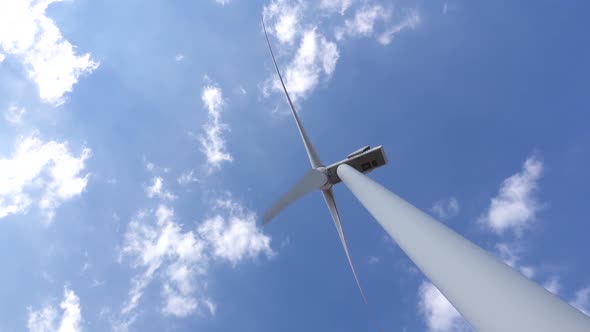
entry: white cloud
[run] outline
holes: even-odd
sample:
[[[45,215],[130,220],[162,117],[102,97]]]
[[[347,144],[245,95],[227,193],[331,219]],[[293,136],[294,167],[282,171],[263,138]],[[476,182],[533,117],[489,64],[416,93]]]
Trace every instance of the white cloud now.
[[[204,303],[209,311],[211,315],[215,315],[217,308],[216,304],[215,304],[209,300],[204,300]]]
[[[247,258],[255,258],[262,254],[270,257],[274,254],[270,246],[270,237],[261,233],[257,227],[256,222],[256,217],[254,213],[243,208],[241,205],[230,200],[218,200],[216,205],[221,209],[217,211],[225,211],[226,215],[219,213],[203,222],[198,229],[199,234],[208,242],[213,249],[213,256],[218,258],[225,259],[234,264]]]
[[[230,0],[215,0],[216,3],[221,5],[225,5],[230,3],[232,1]]]
[[[230,162],[234,159],[228,151],[227,153],[226,143],[223,136],[223,132],[228,130],[228,126],[220,121],[220,116],[225,104],[223,98],[221,89],[212,85],[208,85],[204,87],[202,94],[202,100],[208,112],[208,121],[203,127],[205,134],[200,138],[201,150],[206,157],[210,172],[218,169],[223,162]]]
[[[495,245],[498,251],[500,258],[508,265],[512,267],[516,267],[517,261],[518,263],[519,258],[514,251],[514,249],[509,245],[505,243],[499,243]]]
[[[319,82],[321,77],[329,78],[334,71],[339,57],[339,52],[336,44],[327,40],[315,27],[311,29],[303,32],[300,44],[291,62],[287,65],[284,77],[287,88],[292,99],[305,98],[316,87]],[[278,79],[271,80],[275,91],[282,93],[282,88]]]
[[[521,251],[513,245],[510,245],[506,243],[497,243],[496,247],[499,257],[503,262],[511,267],[516,270],[518,270],[525,276],[530,279],[534,276],[536,271],[533,267],[521,265],[519,264],[520,258],[517,252]]]
[[[385,45],[390,44],[393,39],[402,31],[406,29],[415,29],[419,24],[421,19],[417,12],[412,12],[407,16],[400,22],[393,25],[380,34],[377,40],[380,44]]]
[[[449,198],[442,199],[434,203],[431,209],[434,214],[441,220],[451,219],[457,216],[459,212],[460,208],[458,200],[453,196],[447,197]]]
[[[590,285],[589,287],[583,288],[577,291],[574,300],[569,303],[587,315],[590,315]]]
[[[35,195],[38,200],[38,206],[47,218],[48,222],[52,220],[56,210],[63,202],[80,195],[86,187],[89,175],[80,175],[84,169],[86,160],[90,155],[90,149],[84,148],[78,158],[74,156],[68,151],[67,142],[59,143],[55,141],[43,142],[34,135],[18,140],[15,151],[9,159],[0,159],[0,219],[11,214],[25,213],[33,202]]]
[[[138,305],[144,290],[152,281],[157,270],[163,269],[164,284],[163,288],[169,290],[163,291],[166,313],[183,316],[195,310],[198,302],[195,296],[196,289],[191,286],[192,280],[204,272],[207,261],[204,251],[206,244],[191,231],[183,232],[180,226],[175,222],[173,210],[161,204],[155,212],[149,213],[142,211],[128,225],[122,250],[122,255],[132,257],[134,267],[144,270],[132,280],[132,286],[129,292],[129,298],[121,312],[124,316],[130,314]],[[178,310],[180,306],[178,294],[182,295],[189,305],[184,311]],[[151,218],[155,218],[155,223],[148,223]]]
[[[419,310],[424,316],[429,331],[437,332],[456,331],[467,331],[471,330],[466,322],[459,313],[448,301],[440,291],[431,283],[424,281],[419,289]]]
[[[291,4],[287,1],[283,0],[276,0],[278,1],[273,1],[268,5],[263,7],[263,17],[266,24],[269,24],[267,28],[269,33],[275,35],[281,43],[292,44],[294,41],[299,29],[299,21],[302,10],[301,5],[298,3]]]
[[[534,156],[530,156],[524,163],[522,172],[516,174],[504,180],[496,197],[492,198],[490,207],[488,211],[480,220],[497,233],[500,234],[507,230],[513,230],[518,234],[534,220],[536,213],[541,209],[542,204],[537,201],[535,194],[538,188],[538,181],[541,176],[543,168],[543,163]]]
[[[91,73],[98,67],[98,63],[90,59],[90,54],[76,55],[74,46],[68,41],[64,40],[59,28],[55,25],[54,21],[45,15],[47,7],[53,3],[62,0],[22,0],[18,1],[0,1],[0,46],[5,53],[18,56],[23,62],[28,72],[28,76],[37,84],[40,98],[47,103],[58,105],[63,103],[65,94],[72,91],[73,86],[77,83],[80,76]]]
[[[140,211],[128,225],[120,258],[129,257],[134,268],[142,271],[132,279],[127,301],[121,311],[123,319],[115,324],[121,329],[127,328],[136,318],[136,310],[146,288],[155,280],[161,282],[162,314],[183,317],[202,309],[214,314],[217,306],[206,294],[206,279],[210,263],[214,259],[226,260],[234,264],[263,255],[273,255],[270,245],[270,237],[261,234],[256,227],[254,214],[239,204],[230,200],[220,200],[215,205],[216,215],[202,223],[195,232],[183,230],[180,224],[175,221],[174,211],[165,205],[161,205],[154,211]]]
[[[146,169],[151,172],[153,172],[155,168],[155,164],[154,164],[151,162],[147,162],[146,165]]]
[[[351,37],[370,37],[374,35],[375,31],[375,26],[380,22],[388,26],[386,29],[378,34],[377,41],[384,46],[390,44],[397,34],[406,29],[415,29],[420,22],[420,17],[416,10],[409,11],[400,21],[393,21],[391,11],[378,4],[365,4],[356,11],[354,17],[346,19],[343,25],[335,28],[335,36],[337,40],[341,40],[348,36]]]
[[[380,258],[375,256],[371,256],[370,258],[369,256],[369,264],[376,264],[380,262]]]
[[[521,266],[520,269],[521,273],[528,278],[531,279],[533,278],[535,274],[535,270],[533,267],[529,266]]]
[[[328,78],[332,75],[339,57],[339,53],[337,45],[326,38],[318,29],[317,25],[301,22],[307,4],[299,1],[276,0],[263,8],[263,15],[269,35],[274,35],[279,41],[281,46],[276,54],[289,54],[292,58],[283,71],[285,83],[292,99],[305,98],[317,85],[322,77]],[[267,96],[270,89],[282,94],[282,87],[274,71],[271,78],[263,83],[263,93]],[[326,1],[319,6],[337,6],[336,2]],[[298,40],[297,47],[292,47]]]
[[[543,285],[543,287],[552,293],[556,295],[558,295],[561,288],[561,285],[558,276],[553,276],[553,277],[546,281]]]
[[[346,19],[343,27],[336,28],[336,38],[339,40],[347,36],[359,37],[362,36],[367,37],[373,34],[375,23],[379,20],[386,21],[390,18],[391,14],[379,5],[376,4],[372,5],[366,5],[358,9],[352,19]]]
[[[163,187],[163,180],[161,177],[157,176],[152,179],[152,185],[147,187],[146,189],[146,193],[149,198],[157,197],[166,200],[174,200],[176,197],[168,191],[164,190]]]
[[[1,53],[0,54],[0,63],[2,63],[5,59],[5,55]]]
[[[179,62],[185,59],[185,55],[183,54],[177,54],[175,57],[175,61],[178,62]]]
[[[278,58],[285,57],[291,58],[284,71],[285,84],[293,100],[307,97],[323,79],[328,80],[334,71],[340,55],[337,43],[326,37],[325,31],[334,31],[336,41],[342,40],[346,37],[369,37],[378,33],[378,41],[382,44],[389,44],[394,36],[405,29],[414,28],[418,25],[420,18],[416,10],[409,11],[407,15],[398,22],[392,21],[392,11],[380,5],[365,1],[361,1],[353,15],[346,15],[355,2],[354,0],[322,0],[316,3],[294,0],[274,0],[263,8],[263,15],[269,35],[275,36],[279,42],[275,47],[275,54]],[[282,94],[282,88],[273,70],[271,78],[264,81],[262,85],[262,92],[264,96],[268,96],[271,90]],[[376,31],[378,27],[385,31]]]
[[[26,111],[25,108],[12,105],[8,108],[8,109],[5,114],[5,119],[9,122],[14,125],[20,124],[21,123],[22,117]]]
[[[64,287],[64,298],[60,304],[61,314],[61,318],[58,319],[58,312],[54,307],[50,305],[36,311],[34,311],[29,308],[29,312],[27,326],[30,332],[74,332],[81,331],[81,320],[82,322],[80,303],[78,296],[71,290],[67,287]]]
[[[320,8],[326,10],[340,13],[343,16],[346,11],[352,4],[354,0],[321,0],[320,3]]]
[[[187,294],[176,289],[172,286],[168,284],[164,284],[163,289],[163,295],[166,300],[164,308],[162,309],[165,314],[171,315],[179,317],[185,317],[195,311],[198,305],[197,300],[190,295],[192,294]]]
[[[177,182],[182,185],[185,185],[194,182],[198,182],[198,180],[194,175],[194,170],[190,170],[190,171],[183,172],[177,179]]]

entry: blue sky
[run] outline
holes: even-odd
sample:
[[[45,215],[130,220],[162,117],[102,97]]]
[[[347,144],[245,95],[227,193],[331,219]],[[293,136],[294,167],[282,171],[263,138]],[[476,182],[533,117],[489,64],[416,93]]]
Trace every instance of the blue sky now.
[[[590,270],[587,263],[590,142],[587,88],[590,84],[590,48],[586,31],[588,5],[581,2],[513,2],[333,0],[280,0],[255,3],[239,0],[166,1],[0,0],[0,250],[3,254],[0,287],[0,331],[301,331],[375,331],[375,327],[359,293],[320,193],[309,194],[262,229],[259,218],[271,202],[306,171],[309,163],[275,76],[259,19],[264,15],[278,59],[307,130],[324,163],[336,162],[363,145],[384,145],[390,163],[370,176],[582,311],[590,312]],[[335,192],[352,257],[379,324],[387,331],[469,331],[469,326],[342,185]]]

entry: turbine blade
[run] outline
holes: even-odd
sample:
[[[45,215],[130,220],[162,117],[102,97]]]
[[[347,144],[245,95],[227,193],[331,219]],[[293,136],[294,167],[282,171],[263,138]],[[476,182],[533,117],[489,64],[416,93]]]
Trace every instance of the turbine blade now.
[[[263,27],[266,39],[274,65],[284,92],[287,98],[292,114],[294,118],[305,147],[312,168],[323,166],[321,161],[306,132],[302,124],[296,111],[293,103],[287,90],[275,58],[269,39],[264,21],[262,18]]]
[[[376,316],[367,299],[363,289],[361,285],[351,258],[345,238],[341,223],[339,214],[336,205],[332,188],[325,190],[321,190],[331,215],[333,219],[339,236],[345,252],[348,262],[361,295],[364,302],[368,308],[369,314],[378,331],[383,331],[377,320]]]
[[[336,205],[332,189],[331,188],[327,190],[321,190],[331,215],[333,219],[339,236],[346,255],[347,259],[364,302],[369,305],[366,297],[359,280],[349,252],[349,251],[344,235],[341,223],[340,218]]]
[[[271,219],[280,213],[286,207],[301,197],[310,192],[321,188],[328,180],[327,175],[316,169],[310,169],[289,191],[282,195],[279,199],[271,208],[267,210],[263,216],[263,224],[269,223]]]

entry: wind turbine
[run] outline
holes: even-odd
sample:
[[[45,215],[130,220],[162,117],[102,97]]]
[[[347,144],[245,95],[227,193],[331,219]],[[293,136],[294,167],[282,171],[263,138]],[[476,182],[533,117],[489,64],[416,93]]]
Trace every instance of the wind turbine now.
[[[325,167],[310,140],[301,122],[285,85],[274,55],[263,19],[263,27],[267,43],[270,51],[274,66],[287,99],[308,156],[311,166],[311,168],[290,190],[280,197],[278,201],[263,215],[263,224],[266,225],[278,214],[289,205],[306,194],[320,189],[333,220],[352,272],[364,302],[369,305],[350,255],[342,227],[332,188],[333,185],[341,181],[337,173],[338,166],[346,164],[350,165],[365,172],[368,172],[387,163],[387,160],[382,146],[374,148],[366,147],[360,149],[350,154],[348,158],[332,165]]]
[[[263,20],[263,28],[273,63],[305,147],[312,168],[263,215],[263,224],[267,224],[286,207],[306,194],[316,190],[321,191],[334,222],[349,264],[364,302],[369,305],[352,262],[344,235],[332,188],[336,183],[343,182],[400,247],[469,323],[478,331],[505,331],[534,332],[569,331],[574,332],[590,331],[590,318],[499,260],[495,257],[369,178],[363,174],[388,163],[382,145],[372,149],[367,146],[352,153],[345,159],[326,167],[322,163],[301,122],[287,90],[275,58]]]

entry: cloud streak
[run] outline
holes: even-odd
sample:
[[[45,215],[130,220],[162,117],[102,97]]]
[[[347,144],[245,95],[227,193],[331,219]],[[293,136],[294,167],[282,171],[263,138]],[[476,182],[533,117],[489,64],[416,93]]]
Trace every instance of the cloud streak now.
[[[224,137],[224,132],[228,130],[228,126],[221,122],[220,116],[225,104],[223,99],[222,90],[218,87],[211,85],[206,85],[202,92],[202,101],[208,112],[208,121],[203,127],[204,133],[200,139],[201,150],[205,155],[210,173],[220,168],[221,164],[225,162],[230,162],[234,159],[227,150],[226,143]]]
[[[26,112],[25,108],[12,105],[7,109],[5,113],[5,117],[6,121],[7,121],[13,125],[17,125],[21,124],[22,118],[25,112]]]
[[[580,289],[575,293],[575,297],[570,304],[586,314],[586,315],[590,315],[590,286],[588,286],[588,287]]]
[[[420,24],[421,20],[420,16],[414,11],[407,16],[403,18],[400,22],[394,24],[381,33],[377,39],[379,43],[383,45],[387,45],[391,43],[396,36],[400,33],[405,30],[411,30],[416,28]]]

